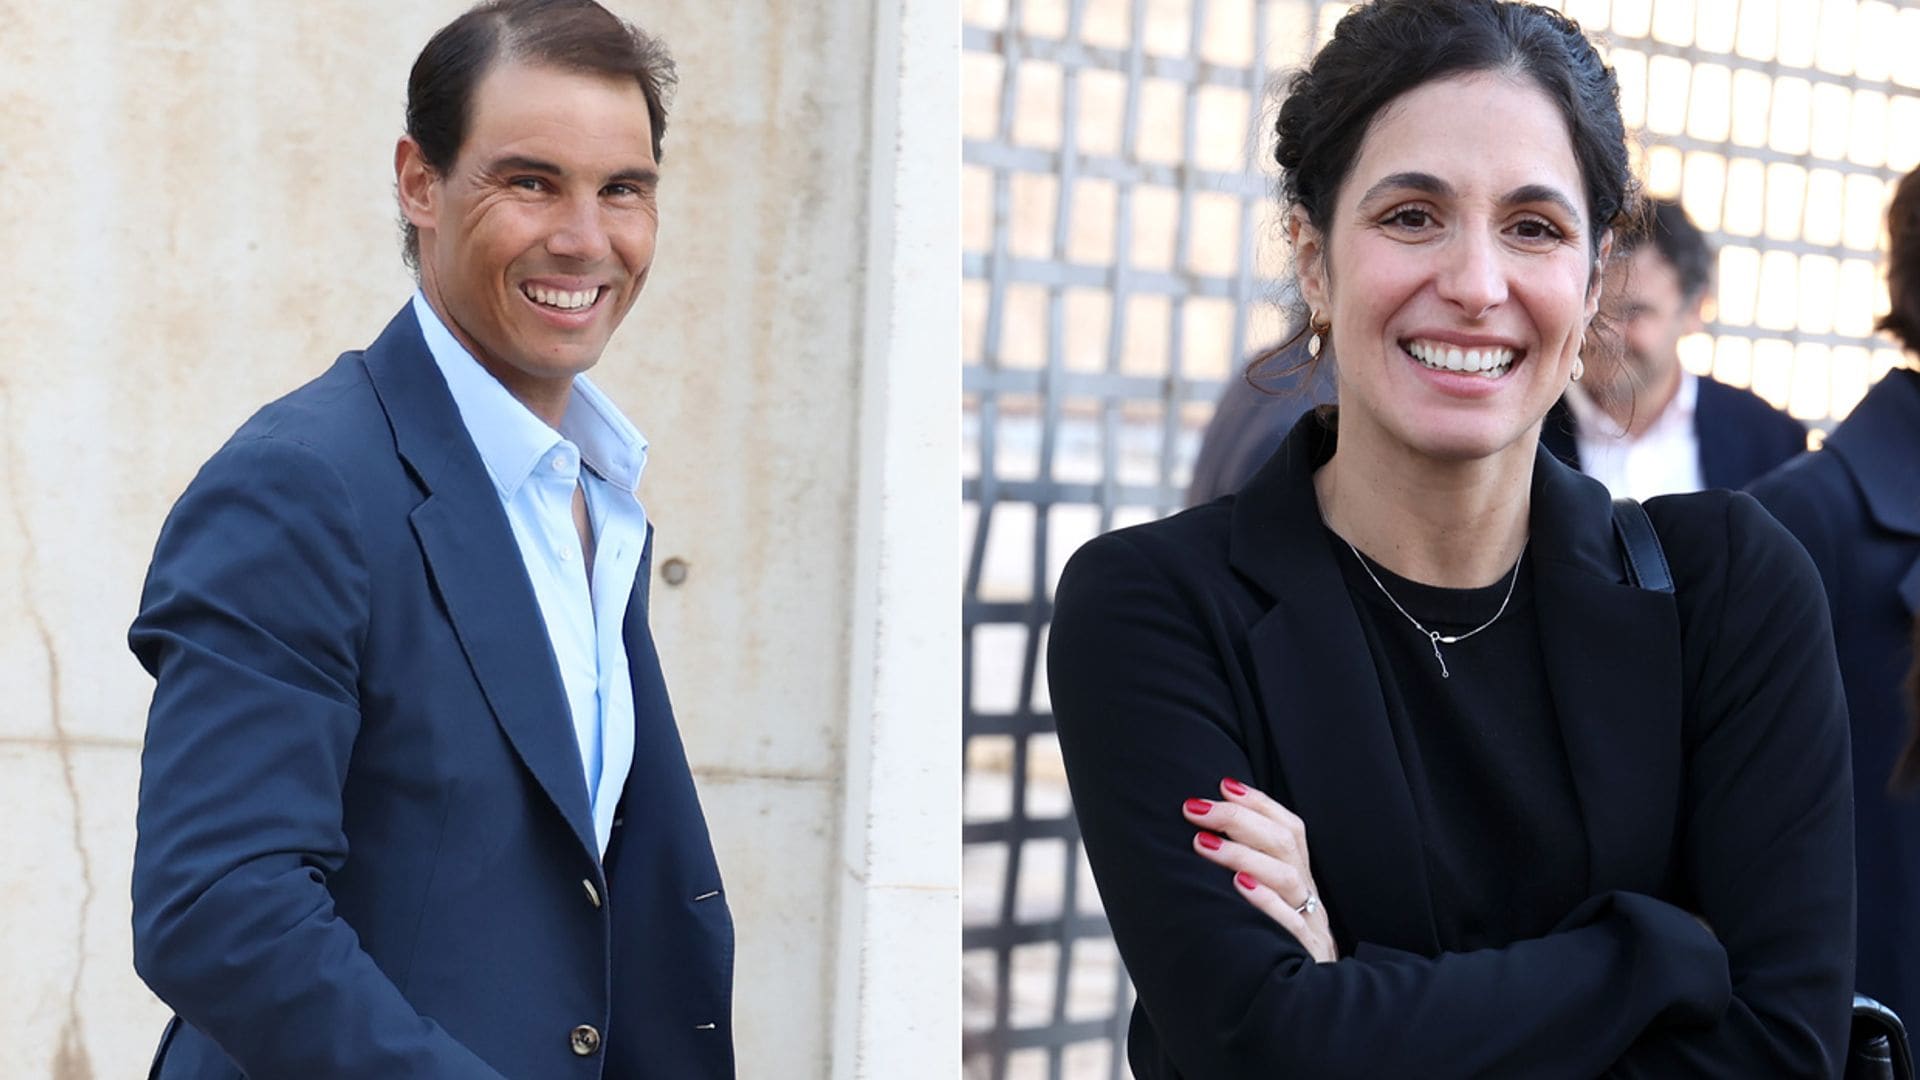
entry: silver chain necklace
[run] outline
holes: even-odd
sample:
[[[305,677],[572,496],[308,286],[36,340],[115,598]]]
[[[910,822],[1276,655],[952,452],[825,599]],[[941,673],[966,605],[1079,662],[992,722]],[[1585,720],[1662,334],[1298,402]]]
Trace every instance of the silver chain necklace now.
[[[1465,640],[1488,628],[1502,616],[1507,608],[1516,587],[1520,562],[1524,557],[1527,541],[1523,541],[1522,549],[1511,570],[1508,590],[1499,608],[1493,616],[1479,626],[1458,635],[1445,635],[1427,628],[1401,605],[1371,568],[1367,560],[1351,542],[1341,537],[1369,577],[1398,612],[1430,640],[1436,660],[1439,664],[1443,678],[1451,678],[1440,649],[1441,644],[1451,645]]]

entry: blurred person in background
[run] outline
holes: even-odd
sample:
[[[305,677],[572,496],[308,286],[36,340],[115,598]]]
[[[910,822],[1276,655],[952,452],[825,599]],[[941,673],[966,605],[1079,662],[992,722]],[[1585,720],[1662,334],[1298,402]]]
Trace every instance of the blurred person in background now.
[[[1306,327],[1334,363],[1339,408],[1309,413],[1237,495],[1088,542],[1060,576],[1050,637],[1049,685],[1079,824],[1120,953],[1139,993],[1127,1047],[1137,1077],[1817,1077],[1837,1074],[1850,1030],[1854,871],[1845,706],[1817,573],[1794,540],[1747,495],[1721,491],[1665,497],[1617,511],[1605,486],[1564,466],[1539,444],[1541,421],[1581,368],[1614,237],[1630,220],[1632,186],[1614,76],[1575,24],[1549,8],[1495,0],[1379,0],[1352,8],[1307,69],[1292,78],[1278,118],[1276,155]],[[1644,576],[1629,573],[1615,528],[1637,528]]]
[[[1317,405],[1333,403],[1334,381],[1330,365],[1309,363],[1304,335],[1296,334],[1290,343],[1266,350],[1249,362],[1246,370],[1229,379],[1203,434],[1185,504],[1190,508],[1234,492],[1276,451],[1299,418]]]
[[[1678,346],[1683,337],[1704,330],[1704,312],[1715,258],[1707,239],[1677,202],[1656,200],[1649,202],[1642,229],[1624,230],[1606,281],[1623,347],[1620,351],[1597,350],[1583,380],[1571,385],[1543,424],[1542,439],[1561,460],[1601,480],[1616,497],[1644,498],[1714,488],[1739,489],[1807,448],[1806,428],[1753,392],[1693,374],[1682,366]]]
[[[732,928],[708,834],[646,621],[652,526],[636,495],[647,441],[586,376],[640,294],[654,260],[661,144],[674,68],[662,45],[590,0],[500,0],[471,9],[435,34],[413,65],[394,163],[407,259],[419,286],[375,342],[256,414],[205,464],[167,518],[153,557],[130,644],[156,682],[144,744],[132,882],[134,958],[138,972],[174,1013],[151,1068],[156,1080],[640,1078],[719,1080],[732,1076]]]
[[[1900,783],[1888,787],[1912,727],[1904,678],[1914,662],[1912,627],[1920,607],[1920,371],[1907,367],[1890,370],[1830,434],[1819,451],[1803,455],[1752,485],[1752,492],[1804,545],[1821,573],[1831,613],[1852,730],[1852,764],[1858,792],[1856,847],[1858,858],[1859,990],[1891,1007],[1911,1025],[1920,1017],[1920,800],[1911,789],[1917,776],[1911,755]],[[1889,311],[1877,324],[1912,356],[1920,356],[1920,170],[1900,180],[1887,213]]]

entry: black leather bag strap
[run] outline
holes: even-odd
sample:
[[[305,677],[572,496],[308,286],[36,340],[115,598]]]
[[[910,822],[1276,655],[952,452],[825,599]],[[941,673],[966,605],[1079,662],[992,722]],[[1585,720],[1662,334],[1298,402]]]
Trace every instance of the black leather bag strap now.
[[[1658,536],[1643,506],[1631,498],[1620,498],[1613,501],[1613,522],[1623,553],[1623,561],[1629,584],[1639,588],[1666,593],[1674,592],[1673,579]]]

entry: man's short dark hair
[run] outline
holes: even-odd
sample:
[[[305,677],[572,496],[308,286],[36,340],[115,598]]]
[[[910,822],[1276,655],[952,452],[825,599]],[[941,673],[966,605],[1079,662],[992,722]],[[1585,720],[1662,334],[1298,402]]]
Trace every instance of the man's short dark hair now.
[[[1700,297],[1711,279],[1714,253],[1705,235],[1691,220],[1678,202],[1665,199],[1649,199],[1637,228],[1622,233],[1622,254],[1630,255],[1642,244],[1651,242],[1659,254],[1677,273],[1684,301],[1690,303]]]
[[[568,71],[633,79],[642,89],[651,125],[652,152],[659,163],[667,121],[667,100],[676,82],[675,67],[665,45],[592,0],[491,0],[473,7],[437,32],[423,49],[412,68],[408,83],[405,132],[417,143],[427,164],[442,177],[450,171],[463,144],[471,121],[471,103],[479,82],[495,64],[508,61],[546,65]],[[417,228],[402,217],[404,257],[408,267],[418,274],[419,240]]]

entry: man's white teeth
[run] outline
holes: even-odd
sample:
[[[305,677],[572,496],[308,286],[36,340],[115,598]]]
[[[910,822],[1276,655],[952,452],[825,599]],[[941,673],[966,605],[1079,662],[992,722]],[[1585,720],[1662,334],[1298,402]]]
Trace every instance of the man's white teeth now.
[[[522,289],[530,299],[542,304],[566,310],[576,310],[590,306],[598,296],[598,288],[579,291],[568,291],[549,289],[534,285],[526,285]]]
[[[1506,373],[1515,358],[1514,350],[1501,347],[1468,350],[1431,343],[1415,341],[1406,346],[1408,353],[1424,365],[1432,369],[1481,374],[1489,378],[1497,378]]]

